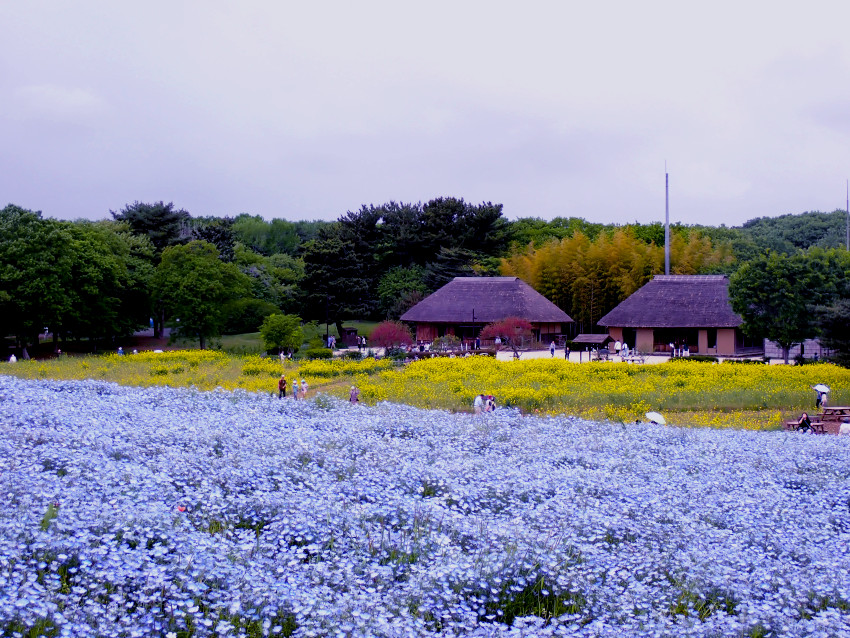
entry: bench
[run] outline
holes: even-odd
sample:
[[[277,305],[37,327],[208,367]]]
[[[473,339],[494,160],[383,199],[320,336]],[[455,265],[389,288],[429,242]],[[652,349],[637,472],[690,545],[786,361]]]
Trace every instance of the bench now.
[[[813,431],[818,434],[825,434],[824,423],[820,421],[812,421],[811,424]],[[791,430],[796,431],[799,425],[798,420],[790,420],[785,422],[785,430]]]

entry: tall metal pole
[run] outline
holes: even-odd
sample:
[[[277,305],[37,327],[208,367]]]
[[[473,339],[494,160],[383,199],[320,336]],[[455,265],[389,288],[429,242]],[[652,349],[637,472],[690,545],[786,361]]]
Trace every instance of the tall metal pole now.
[[[665,165],[665,275],[670,275],[670,246],[669,223],[669,176],[666,170],[666,162]]]

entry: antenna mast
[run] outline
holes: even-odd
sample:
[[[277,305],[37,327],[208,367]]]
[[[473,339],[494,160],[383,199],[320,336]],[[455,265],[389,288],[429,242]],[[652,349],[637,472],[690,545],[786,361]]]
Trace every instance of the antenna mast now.
[[[667,172],[666,161],[665,164],[665,275],[670,275],[670,246],[669,223],[669,176]]]

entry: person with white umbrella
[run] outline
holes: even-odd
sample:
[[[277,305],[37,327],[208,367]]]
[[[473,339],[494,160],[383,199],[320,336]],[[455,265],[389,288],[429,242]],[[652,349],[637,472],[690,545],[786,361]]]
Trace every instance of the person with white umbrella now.
[[[644,415],[650,422],[656,425],[666,425],[666,420],[660,413],[652,411],[654,412],[648,412]]]
[[[830,389],[827,385],[823,384],[818,384],[811,387],[817,392],[816,405],[816,409],[827,406],[827,397]]]

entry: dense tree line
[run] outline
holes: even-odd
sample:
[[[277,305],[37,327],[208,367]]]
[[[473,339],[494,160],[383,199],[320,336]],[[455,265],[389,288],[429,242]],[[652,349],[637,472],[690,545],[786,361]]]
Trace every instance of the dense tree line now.
[[[65,222],[42,218],[40,214],[10,205],[0,211],[0,329],[3,335],[13,335],[26,357],[27,347],[38,342],[38,335],[48,326],[55,339],[83,335],[96,341],[130,332],[147,321],[150,303],[148,284],[153,274],[155,248],[148,238],[134,235],[126,223],[94,222]]]
[[[246,214],[233,217],[195,216],[170,204],[133,202],[103,221],[62,222],[10,204],[0,212],[0,329],[25,349],[48,326],[56,340],[83,338],[105,345],[153,321],[158,334],[165,325],[205,342],[219,333],[256,332],[266,317],[277,314],[340,324],[348,318],[397,319],[405,310],[456,276],[518,275],[574,317],[584,331],[593,330],[600,317],[664,268],[662,223],[617,225],[592,223],[579,218],[506,220],[501,204],[472,204],[456,198],[438,198],[425,203],[389,203],[348,212],[333,222],[272,220]],[[831,344],[841,344],[850,297],[841,259],[846,217],[843,211],[754,219],[740,227],[671,225],[672,272],[680,274],[730,273],[738,311],[746,317],[749,332],[789,344],[818,334]],[[739,298],[757,299],[757,293],[784,286],[787,295],[807,319],[784,333],[759,321],[757,303],[744,306]],[[788,315],[773,308],[772,316]]]
[[[461,199],[439,198],[423,205],[390,203],[379,207],[371,206],[344,215],[334,224],[321,228],[316,239],[306,243],[303,252],[305,274],[303,285],[305,292],[304,312],[309,317],[321,320],[326,318],[340,326],[344,318],[354,316],[374,318],[397,317],[415,302],[457,276],[497,273],[500,257],[508,246],[507,224],[502,215],[502,206],[489,203],[471,205]]]

